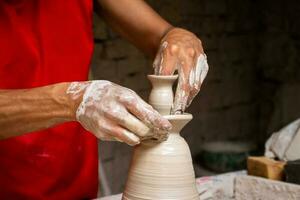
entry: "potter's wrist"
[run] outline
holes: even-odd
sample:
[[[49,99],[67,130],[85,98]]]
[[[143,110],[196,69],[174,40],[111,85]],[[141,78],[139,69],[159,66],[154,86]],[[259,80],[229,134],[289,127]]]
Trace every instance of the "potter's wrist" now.
[[[151,48],[151,55],[149,56],[155,57],[156,54],[160,47],[163,40],[163,39],[168,32],[174,28],[175,28],[175,27],[169,24],[163,28],[158,29],[154,35],[156,36],[152,39],[151,45],[148,47]]]
[[[85,92],[88,87],[91,83],[90,81],[84,81],[82,82],[75,82],[67,83],[67,87],[65,91],[65,95],[67,96],[68,100],[69,109],[70,115],[72,121],[76,121],[77,119],[76,115],[78,108],[79,107],[81,103]]]
[[[85,109],[87,101],[89,102],[91,99],[95,99],[95,98],[99,100],[101,96],[102,91],[106,89],[106,87],[113,85],[113,83],[109,81],[103,80],[94,80],[96,81],[75,82],[70,83],[66,92],[70,99],[70,104],[72,115],[72,119],[77,121],[80,115],[85,115]]]
[[[161,43],[163,43],[169,36],[170,35],[175,34],[173,33],[178,34],[183,34],[181,35],[191,34],[195,36],[193,33],[185,29],[178,27],[170,27],[164,34],[161,38]]]
[[[160,45],[162,43],[167,34],[174,30],[179,29],[180,29],[180,28],[172,26],[171,26],[167,28],[163,33],[160,38]]]
[[[56,105],[55,108],[55,110],[53,110],[53,118],[61,119],[63,121],[73,121],[74,119],[74,107],[76,106],[74,101],[66,92],[70,84],[71,83],[59,83],[57,84],[56,84],[49,86],[50,88],[48,91],[54,105]]]

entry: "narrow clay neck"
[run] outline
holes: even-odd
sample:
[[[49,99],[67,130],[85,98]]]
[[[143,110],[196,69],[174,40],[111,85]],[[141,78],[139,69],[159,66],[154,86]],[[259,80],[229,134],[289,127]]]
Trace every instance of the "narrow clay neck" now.
[[[173,91],[172,86],[174,82],[178,77],[178,75],[164,76],[152,75],[148,75],[148,79],[149,79],[152,85],[152,89],[150,93],[149,100],[150,105],[152,105],[154,109],[156,109],[160,114],[164,115],[168,115],[170,114],[174,99],[174,95]]]
[[[171,87],[171,89],[174,82],[175,82],[178,77],[178,75],[170,75],[166,76],[158,75],[148,75],[148,79],[149,79],[152,85],[153,89],[156,89],[158,87]]]

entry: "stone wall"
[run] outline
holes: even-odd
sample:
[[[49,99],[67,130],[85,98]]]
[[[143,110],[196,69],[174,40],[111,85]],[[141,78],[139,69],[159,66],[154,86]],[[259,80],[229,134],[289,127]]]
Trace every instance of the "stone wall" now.
[[[277,1],[265,0],[189,0],[185,1],[175,0],[148,0],[149,4],[165,18],[174,25],[186,28],[197,34],[202,40],[210,67],[210,71],[200,93],[195,99],[188,111],[194,115],[194,120],[184,129],[183,134],[190,146],[193,156],[200,151],[202,142],[216,140],[249,140],[262,145],[267,137],[275,130],[299,116],[300,112],[300,72],[299,59],[300,35],[300,6],[297,0],[290,0],[289,4],[282,0]],[[122,39],[105,25],[95,14],[94,18],[95,48],[92,66],[92,79],[106,79],[130,88],[134,90],[146,100],[150,86],[145,76],[152,71],[152,61],[148,59],[132,45]],[[123,144],[117,143],[101,142],[99,148],[101,160],[113,193],[117,193],[122,191],[126,178],[131,152],[131,148]]]

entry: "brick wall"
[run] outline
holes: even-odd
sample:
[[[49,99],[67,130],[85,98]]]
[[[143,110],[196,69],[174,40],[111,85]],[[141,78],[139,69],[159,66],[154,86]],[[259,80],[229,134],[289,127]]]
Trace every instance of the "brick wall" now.
[[[175,0],[148,0],[152,7],[174,25],[186,28],[197,34],[203,42],[210,67],[210,71],[201,91],[187,111],[194,115],[193,121],[184,129],[183,134],[190,146],[193,155],[200,151],[202,143],[206,141],[227,139],[234,140],[250,140],[262,145],[270,133],[299,116],[300,112],[300,60],[299,56],[300,38],[300,7],[297,0],[286,1],[256,0],[189,0],[185,1]],[[129,43],[123,40],[106,26],[98,17],[94,16],[95,49],[92,65],[92,79],[106,79],[133,89],[146,100],[150,87],[145,75],[152,72],[151,61]],[[131,152],[131,148],[123,144],[117,143],[101,142],[99,151],[103,167],[107,174],[110,186],[113,193],[121,192],[125,183]]]
[[[258,42],[259,40],[258,57],[256,58],[258,69],[257,76],[260,83],[260,87],[257,94],[258,94],[260,106],[260,132],[263,138],[273,131],[300,117],[300,29],[300,21],[298,20],[300,16],[300,2],[295,0],[287,1],[275,1],[265,0],[260,3],[260,7],[258,11],[258,16],[260,20],[258,29],[259,33]]]

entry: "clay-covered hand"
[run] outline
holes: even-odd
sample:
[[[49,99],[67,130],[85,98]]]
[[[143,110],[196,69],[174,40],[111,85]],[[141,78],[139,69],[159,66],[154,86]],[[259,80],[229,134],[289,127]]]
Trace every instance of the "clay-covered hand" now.
[[[180,113],[184,111],[190,104],[194,98],[200,90],[201,85],[206,76],[208,71],[208,67],[206,55],[204,53],[202,45],[200,40],[192,33],[186,30],[178,28],[173,28],[162,38],[160,46],[153,64],[154,69],[156,75],[171,75],[177,70],[179,75],[179,79],[175,96],[174,104],[172,109],[172,113]]]
[[[102,140],[115,140],[124,142],[130,145],[135,145],[139,143],[141,138],[150,136],[147,134],[154,132],[158,134],[152,137],[163,137],[171,127],[171,124],[149,105],[145,102],[133,91],[108,81],[100,80],[99,81],[83,82],[75,82],[71,83],[67,91],[67,93],[71,95],[73,100],[80,99],[79,105],[76,112],[76,118],[82,125],[86,129],[92,132],[97,137]]]

